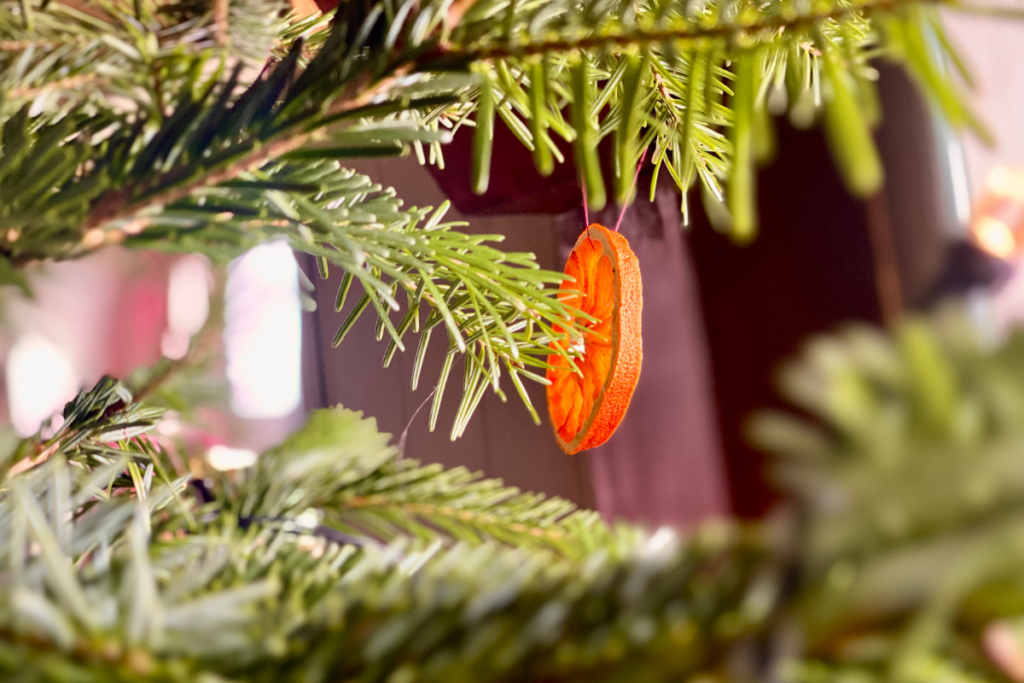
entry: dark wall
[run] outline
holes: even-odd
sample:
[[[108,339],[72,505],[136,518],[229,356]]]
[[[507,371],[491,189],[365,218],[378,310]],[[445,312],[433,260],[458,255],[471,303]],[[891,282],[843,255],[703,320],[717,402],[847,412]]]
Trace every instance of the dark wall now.
[[[765,512],[773,498],[766,484],[763,455],[747,445],[743,427],[752,412],[778,403],[773,374],[781,361],[794,355],[809,336],[851,319],[878,321],[879,314],[873,277],[874,273],[864,206],[850,197],[838,178],[822,135],[815,131],[802,133],[780,125],[778,160],[758,174],[759,230],[756,240],[742,248],[712,229],[701,211],[697,211],[688,239],[694,255],[709,346],[733,508],[739,515],[754,516]]]
[[[883,322],[882,289],[895,286],[895,307],[909,308],[927,304],[936,280],[958,276],[947,268],[955,224],[951,203],[939,196],[944,172],[936,156],[937,140],[929,109],[912,81],[897,67],[880,63],[879,93],[885,115],[875,135],[887,177],[883,192],[866,202],[851,197],[842,185],[821,130],[795,131],[783,119],[777,120],[778,150],[776,161],[760,171],[758,178],[759,233],[754,243],[740,248],[713,230],[700,210],[688,235],[700,284],[702,310],[710,346],[722,439],[734,510],[742,516],[763,515],[775,498],[766,476],[764,456],[748,445],[744,432],[749,415],[767,406],[781,406],[774,377],[780,363],[796,355],[811,335],[827,332],[848,321]]]

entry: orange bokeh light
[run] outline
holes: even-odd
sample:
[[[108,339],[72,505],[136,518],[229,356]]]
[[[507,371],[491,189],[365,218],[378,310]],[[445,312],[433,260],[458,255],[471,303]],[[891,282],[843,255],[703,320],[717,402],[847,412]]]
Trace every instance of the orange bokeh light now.
[[[1024,168],[1014,168],[1002,166],[995,168],[990,174],[984,189],[974,206],[971,224],[971,234],[976,244],[986,252],[993,256],[1007,259],[1022,253],[1024,245]]]

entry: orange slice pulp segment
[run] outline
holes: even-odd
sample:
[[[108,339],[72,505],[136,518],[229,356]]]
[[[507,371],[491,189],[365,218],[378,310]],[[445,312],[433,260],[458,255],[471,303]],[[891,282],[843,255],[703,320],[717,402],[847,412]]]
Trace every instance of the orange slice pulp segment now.
[[[597,323],[580,318],[587,328],[582,343],[577,339],[575,363],[581,373],[575,372],[570,361],[560,354],[549,355],[547,398],[550,417],[558,444],[566,453],[573,454],[602,444],[612,435],[624,416],[639,377],[642,358],[641,320],[642,288],[638,262],[625,237],[594,223],[582,233],[569,257],[565,272],[576,280],[564,280],[562,300],[567,304],[595,318]],[[566,335],[565,339],[553,342],[568,350],[574,342]]]

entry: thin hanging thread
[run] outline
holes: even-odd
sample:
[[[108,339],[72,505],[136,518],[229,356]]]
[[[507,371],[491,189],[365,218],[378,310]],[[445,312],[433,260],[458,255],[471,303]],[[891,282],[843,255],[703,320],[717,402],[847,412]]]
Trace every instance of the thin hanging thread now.
[[[586,184],[585,179],[581,178],[581,186],[582,200],[585,224],[589,230],[590,223],[589,219],[588,200]]]
[[[621,208],[619,216],[614,228],[615,233],[619,231],[622,222],[626,211],[629,205],[629,198],[635,191],[639,175],[645,160],[648,149],[648,147],[645,147],[640,157],[630,190],[629,195],[627,195],[626,200]]]
[[[590,225],[587,190],[585,178],[581,175],[580,181],[585,224],[585,229],[589,243],[593,246],[593,241],[590,232]]]
[[[586,183],[585,179],[581,177],[580,182],[582,198],[584,217],[588,240],[592,239],[589,231],[590,225],[588,201]],[[641,170],[644,163],[649,146],[642,151],[632,182],[629,195],[633,194],[636,188]],[[618,233],[628,205],[628,195],[627,200],[622,207],[613,231]]]

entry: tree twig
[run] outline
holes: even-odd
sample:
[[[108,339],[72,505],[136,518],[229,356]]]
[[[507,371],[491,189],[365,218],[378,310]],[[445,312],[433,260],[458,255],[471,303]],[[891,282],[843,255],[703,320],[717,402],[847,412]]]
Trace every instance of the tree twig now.
[[[132,217],[139,210],[153,206],[165,206],[191,195],[195,190],[228,181],[247,171],[254,170],[269,161],[300,148],[315,138],[320,131],[308,131],[289,135],[287,131],[257,147],[230,165],[210,172],[197,179],[136,200],[132,198],[136,187],[130,186],[107,192],[98,200],[83,225],[83,233],[87,233],[107,223]],[[353,82],[342,97],[326,111],[328,116],[347,112],[364,106],[389,89],[396,79],[407,73],[408,68],[399,68],[393,75],[380,80],[370,88],[364,78]]]
[[[82,74],[49,82],[33,87],[15,88],[8,91],[6,96],[12,99],[32,98],[43,92],[54,90],[70,89],[89,84],[97,86],[108,84],[108,79],[101,77],[96,74]]]
[[[943,4],[959,10],[960,5],[953,5],[944,0],[875,0],[864,4],[839,7],[827,11],[789,18],[781,17],[745,25],[733,24],[702,28],[640,29],[628,32],[591,35],[579,38],[515,44],[496,42],[492,45],[461,47],[443,44],[424,56],[444,62],[473,62],[595,49],[611,46],[640,46],[659,43],[673,43],[714,39],[733,38],[746,34],[786,31],[810,27],[823,21],[839,19],[850,15],[892,11],[901,6],[915,4]]]
[[[214,0],[212,17],[214,28],[215,41],[219,46],[224,47],[229,45],[230,39],[228,30],[229,14],[229,0]]]
[[[226,273],[219,269],[214,271],[214,285],[209,297],[210,309],[206,319],[199,331],[192,338],[187,351],[181,358],[170,360],[155,373],[138,386],[129,387],[136,402],[141,402],[182,371],[199,365],[218,353],[224,319],[224,292],[226,285]]]

